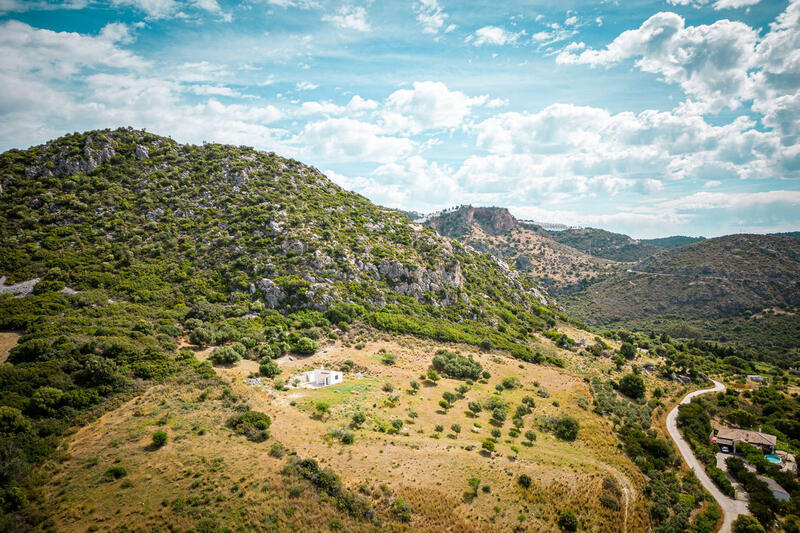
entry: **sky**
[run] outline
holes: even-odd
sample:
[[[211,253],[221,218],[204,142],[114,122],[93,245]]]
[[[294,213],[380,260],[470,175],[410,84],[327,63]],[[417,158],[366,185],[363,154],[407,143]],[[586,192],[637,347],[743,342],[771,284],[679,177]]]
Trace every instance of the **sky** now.
[[[514,1],[401,0],[330,2],[323,0],[67,0],[0,0],[0,150],[33,146],[74,131],[133,126],[186,143],[221,142],[272,151],[319,168],[336,183],[383,205],[426,213],[461,204],[508,207],[518,218],[608,229],[641,238],[678,234],[711,236],[747,232],[763,233],[800,230],[800,0]]]

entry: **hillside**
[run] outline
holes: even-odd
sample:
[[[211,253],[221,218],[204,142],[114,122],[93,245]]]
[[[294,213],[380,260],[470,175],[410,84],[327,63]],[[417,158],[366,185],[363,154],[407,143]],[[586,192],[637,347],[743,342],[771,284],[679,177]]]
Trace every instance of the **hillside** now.
[[[594,228],[579,228],[555,232],[551,232],[552,238],[558,242],[567,245],[592,256],[622,262],[633,262],[641,260],[661,250],[661,246],[651,242],[634,240],[629,236]]]
[[[555,232],[549,232],[538,226],[517,220],[506,208],[461,206],[428,217],[426,223],[443,235],[455,238],[481,251],[486,251],[500,258],[520,271],[528,274],[538,283],[555,293],[579,285],[595,281],[623,268],[614,262],[590,256],[571,247],[554,241]]]
[[[641,242],[651,244],[663,249],[671,249],[701,241],[706,239],[703,237],[698,237],[680,236],[679,235],[666,237],[649,239],[642,239]]]
[[[651,325],[684,319],[691,322],[713,338],[754,346],[763,344],[765,336],[753,333],[752,321],[764,327],[775,320],[761,320],[768,309],[766,315],[779,318],[780,323],[769,326],[774,333],[770,342],[779,342],[776,348],[791,348],[795,345],[788,339],[797,337],[796,314],[791,310],[800,304],[800,242],[788,236],[732,235],[699,242],[659,253],[630,267],[627,271],[588,287],[569,296],[565,303],[569,311],[591,323]],[[722,322],[733,318],[738,322],[725,328]],[[737,336],[734,328],[751,332]]]

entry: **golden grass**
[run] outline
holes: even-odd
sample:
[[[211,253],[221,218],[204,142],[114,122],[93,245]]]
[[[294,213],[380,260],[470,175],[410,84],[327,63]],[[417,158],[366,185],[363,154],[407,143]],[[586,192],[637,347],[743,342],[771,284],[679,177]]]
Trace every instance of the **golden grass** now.
[[[5,362],[7,359],[10,351],[17,343],[21,335],[15,332],[0,332],[0,364]]]

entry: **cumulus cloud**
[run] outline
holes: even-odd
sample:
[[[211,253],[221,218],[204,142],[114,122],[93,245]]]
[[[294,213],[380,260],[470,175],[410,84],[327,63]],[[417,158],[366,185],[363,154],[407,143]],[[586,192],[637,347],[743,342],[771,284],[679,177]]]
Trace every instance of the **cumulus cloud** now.
[[[487,96],[470,97],[459,91],[452,91],[442,82],[425,81],[413,83],[412,89],[402,89],[394,92],[387,98],[382,116],[384,127],[390,131],[404,131],[417,132],[428,129],[451,128],[459,126],[474,106],[482,105],[488,100]]]
[[[470,42],[475,46],[482,46],[487,45],[500,46],[516,44],[520,37],[524,35],[524,31],[516,33],[507,30],[497,26],[485,26],[480,28],[466,38],[466,42]]]
[[[557,55],[557,62],[563,64],[586,64],[594,67],[612,65],[630,58],[637,58],[636,65],[643,71],[661,75],[666,82],[679,84],[688,96],[702,103],[705,111],[717,111],[725,107],[734,109],[753,94],[754,83],[748,71],[752,68],[759,33],[740,21],[720,20],[710,25],[686,26],[684,18],[674,13],[663,12],[652,16],[637,29],[627,31],[619,35],[604,49],[583,48],[580,44],[572,45]]]
[[[393,161],[411,152],[415,144],[411,139],[388,135],[377,125],[348,118],[332,118],[307,124],[294,140],[296,145],[316,158],[321,158],[327,161],[360,161],[384,163]]]
[[[735,9],[752,6],[757,4],[762,0],[716,0],[714,3],[714,9],[718,10],[727,9]],[[673,5],[690,6],[698,8],[706,5],[712,2],[712,0],[667,0],[668,3]]]
[[[333,14],[328,14],[323,16],[323,20],[331,22],[342,29],[353,30],[361,32],[369,32],[371,28],[367,20],[367,13],[365,8],[360,6],[345,5],[341,7]]]

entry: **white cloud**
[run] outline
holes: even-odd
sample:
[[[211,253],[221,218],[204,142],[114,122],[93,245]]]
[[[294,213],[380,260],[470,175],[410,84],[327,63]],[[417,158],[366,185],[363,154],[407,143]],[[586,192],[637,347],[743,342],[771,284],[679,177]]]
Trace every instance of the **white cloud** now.
[[[727,9],[734,9],[752,6],[757,4],[762,0],[717,0],[714,3],[714,9],[718,10]],[[712,2],[714,0],[667,0],[669,4],[675,5],[688,6],[690,5],[697,8],[704,6]]]
[[[497,46],[501,46],[509,44],[516,44],[520,37],[524,35],[524,31],[514,33],[497,26],[485,26],[475,31],[474,34],[467,37],[467,42],[471,42],[475,46],[492,45]]]
[[[319,85],[306,81],[296,82],[296,89],[299,91],[306,91],[318,89]]]
[[[657,13],[644,22],[640,28],[622,33],[604,49],[598,50],[589,48],[579,51],[574,47],[563,50],[557,57],[557,62],[563,64],[587,64],[591,66],[612,65],[629,58],[637,58],[636,65],[643,71],[661,75],[665,81],[680,84],[685,93],[702,105],[701,111],[717,111],[725,107],[736,108],[753,93],[753,81],[748,72],[752,67],[758,33],[744,23],[727,20],[719,20],[710,25],[692,26],[686,27],[684,19],[675,13]]]
[[[100,36],[112,43],[129,44],[135,40],[131,29],[127,24],[119,22],[114,23],[108,23],[101,29]]]
[[[369,32],[371,29],[367,19],[367,13],[365,8],[360,6],[345,5],[340,7],[334,15],[328,14],[323,16],[323,20],[332,22],[340,28],[364,32]]]
[[[116,6],[122,6],[133,7],[145,13],[149,18],[154,19],[168,18],[174,16],[178,13],[180,6],[178,2],[174,0],[112,0],[112,4]]]
[[[413,9],[417,16],[417,20],[423,26],[423,33],[436,35],[444,24],[448,16],[447,14],[443,12],[437,0],[420,0],[414,3]]]
[[[376,125],[347,118],[331,118],[323,121],[309,123],[294,139],[295,144],[315,159],[321,158],[327,161],[355,161],[384,163],[393,161],[409,153],[416,143],[407,138],[385,135],[383,129]]]
[[[68,10],[84,9],[88,4],[88,0],[70,0],[59,2],[53,2],[45,0],[0,0],[0,14],[13,12],[17,13],[30,11],[59,10],[63,9]]]
[[[487,96],[470,97],[459,91],[450,91],[443,82],[424,81],[426,82],[415,82],[412,89],[402,89],[394,92],[386,99],[385,110],[382,115],[384,128],[388,131],[404,131],[417,132],[430,129],[451,128],[459,126],[465,117],[469,115],[472,107],[482,105],[488,100]]]

